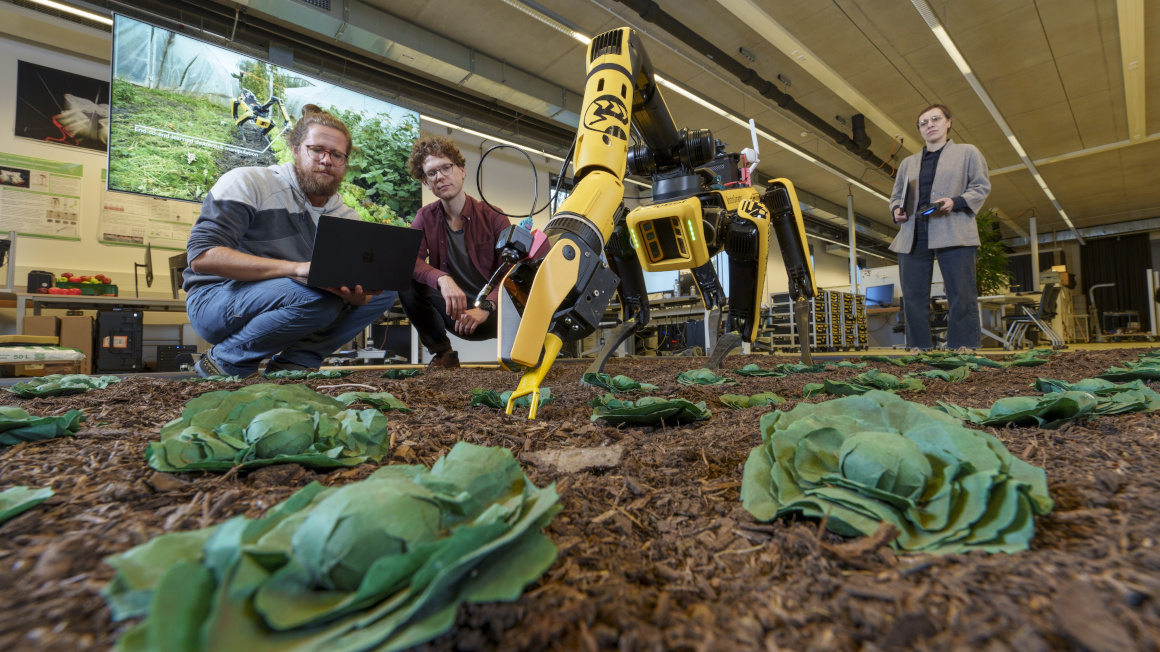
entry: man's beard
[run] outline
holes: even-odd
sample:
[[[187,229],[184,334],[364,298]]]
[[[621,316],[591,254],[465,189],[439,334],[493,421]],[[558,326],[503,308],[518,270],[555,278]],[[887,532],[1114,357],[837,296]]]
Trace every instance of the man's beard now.
[[[328,197],[335,194],[344,177],[345,172],[339,172],[333,166],[329,167],[322,166],[310,161],[306,161],[308,168],[303,170],[302,163],[296,162],[294,168],[299,185],[306,196],[324,196]],[[319,175],[319,171],[325,171],[334,176],[329,178]]]

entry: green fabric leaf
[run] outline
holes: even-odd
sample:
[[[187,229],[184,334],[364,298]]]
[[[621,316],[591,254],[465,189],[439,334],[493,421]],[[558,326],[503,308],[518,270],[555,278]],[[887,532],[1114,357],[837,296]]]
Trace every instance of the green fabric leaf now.
[[[741,376],[760,377],[783,377],[787,374],[771,369],[764,369],[756,364],[747,364],[743,368],[733,370],[733,373]]]
[[[184,379],[183,382],[192,382],[196,383],[209,382],[240,382],[242,377],[234,375],[227,375],[215,374],[204,377],[195,377]]]
[[[1122,367],[1113,366],[1096,378],[1119,383],[1141,380],[1145,382],[1160,381],[1160,357],[1146,357],[1142,354],[1137,362],[1128,362]]]
[[[24,410],[13,406],[0,406],[0,449],[23,442],[47,440],[75,434],[79,429],[80,423],[87,418],[80,410],[69,410],[66,414],[58,416],[34,417]]]
[[[966,379],[970,375],[970,370],[968,366],[964,365],[946,370],[941,369],[937,369],[920,372],[911,372],[905,375],[910,378],[918,377],[949,382],[959,382]]]
[[[612,394],[606,394],[589,402],[594,408],[591,421],[602,419],[614,426],[624,424],[636,426],[667,425],[678,425],[708,419],[711,415],[704,402],[694,403],[685,399],[667,399],[656,397],[643,397],[634,402],[618,399]]]
[[[905,366],[908,364],[905,360],[884,355],[864,355],[859,358],[866,361],[873,361],[887,363],[896,366]],[[914,356],[901,356],[904,358],[911,358]]]
[[[805,385],[803,389],[803,396],[807,398],[825,393],[838,396],[860,395],[870,391],[881,390],[893,392],[906,391],[920,391],[925,390],[925,384],[913,377],[900,378],[873,368],[864,373],[853,377],[846,381],[835,381],[827,379],[822,383],[810,383]]]
[[[316,469],[351,467],[368,460],[379,461],[386,452],[387,420],[377,409],[354,409],[331,397],[320,394],[305,385],[264,383],[247,386],[235,391],[221,390],[209,392],[187,402],[180,418],[171,421],[160,430],[160,441],[149,443],[146,448],[146,460],[151,467],[162,472],[225,471],[235,467],[250,469],[274,464],[293,463]]]
[[[22,398],[61,396],[82,393],[95,389],[104,389],[110,384],[120,382],[120,378],[115,376],[90,376],[82,374],[63,375],[59,374],[53,374],[22,382],[18,382],[6,389],[10,392]]]
[[[728,384],[733,385],[739,384],[735,380],[715,374],[712,370],[702,368],[683,372],[678,375],[677,380],[681,385],[702,385],[711,386]]]
[[[801,403],[788,412],[769,412],[761,418],[762,445],[752,451],[745,465],[741,493],[743,506],[762,522],[793,513],[826,520],[828,529],[844,536],[870,536],[884,520],[901,532],[892,545],[900,550],[949,555],[979,549],[991,552],[1013,552],[1026,549],[1034,533],[1033,514],[1047,514],[1053,507],[1043,471],[1015,457],[993,436],[964,427],[956,418],[885,392],[874,391],[815,404]]]
[[[486,406],[494,409],[505,410],[512,391],[508,390],[501,393],[483,388],[474,388],[469,406]],[[549,387],[541,388],[537,409],[556,399]],[[533,395],[529,394],[519,398],[513,403],[516,408],[530,408]]]
[[[1040,378],[1032,385],[1038,390],[1046,392],[1044,396],[1011,397],[998,400],[988,409],[964,408],[953,404],[940,402],[940,409],[953,416],[982,425],[997,426],[1009,425],[1053,429],[1077,419],[1160,409],[1160,395],[1139,380],[1119,385],[1102,379],[1084,379],[1076,383]]]
[[[781,398],[772,392],[764,392],[750,396],[729,394],[724,394],[718,397],[719,401],[726,406],[737,409],[744,409],[752,407],[760,407],[775,404],[785,403],[785,399]]]
[[[424,371],[417,369],[389,369],[382,374],[379,378],[396,379],[404,379],[416,377],[422,375]]]
[[[345,405],[349,406],[356,403],[363,403],[381,411],[397,411],[410,412],[411,410],[403,403],[388,392],[378,392],[374,393],[362,391],[357,392],[349,392],[338,395],[336,399]]]
[[[54,491],[50,488],[30,488],[23,486],[14,486],[0,493],[0,524],[38,505],[54,495]]]
[[[298,380],[333,379],[341,378],[354,373],[354,370],[320,370],[316,371],[300,370],[282,370],[263,375],[265,379]]]
[[[241,650],[263,652],[288,649],[349,651],[405,649],[436,637],[452,627],[460,603],[514,600],[555,561],[557,547],[541,532],[560,509],[554,487],[535,488],[509,451],[460,442],[429,470],[420,466],[385,466],[365,480],[333,489],[312,483],[259,519],[235,518],[205,530],[165,535],[106,560],[117,572],[102,593],[117,619],[144,616],[144,620],[121,636],[119,650]]]
[[[599,387],[617,393],[632,391],[655,391],[659,388],[655,385],[645,383],[641,383],[623,375],[618,375],[614,377],[606,373],[585,373],[582,378],[582,384],[590,386]]]

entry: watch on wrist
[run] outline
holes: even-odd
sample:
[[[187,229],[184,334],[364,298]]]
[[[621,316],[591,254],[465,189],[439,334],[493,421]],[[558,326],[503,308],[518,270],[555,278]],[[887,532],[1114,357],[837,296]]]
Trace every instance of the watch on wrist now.
[[[495,302],[485,299],[479,303],[479,307],[491,313],[495,313],[496,306]]]

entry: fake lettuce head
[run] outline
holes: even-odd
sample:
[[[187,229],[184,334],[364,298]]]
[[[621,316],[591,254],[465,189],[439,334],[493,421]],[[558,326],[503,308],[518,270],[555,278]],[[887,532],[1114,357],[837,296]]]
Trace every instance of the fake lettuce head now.
[[[711,370],[703,368],[682,372],[678,375],[677,380],[681,385],[702,385],[711,386],[728,384],[729,385],[736,385],[737,381],[729,378],[717,375]]]
[[[937,369],[920,372],[912,372],[905,375],[908,378],[922,378],[942,380],[948,382],[959,382],[966,379],[970,375],[970,371],[969,367],[965,365],[948,369]]]
[[[634,402],[618,399],[612,394],[606,394],[589,402],[594,408],[591,421],[602,419],[614,426],[623,424],[638,426],[665,425],[678,425],[708,419],[711,415],[704,402],[693,403],[685,399],[666,399],[658,397],[643,397]]]
[[[74,434],[79,430],[80,424],[86,417],[80,410],[69,410],[66,414],[58,416],[34,417],[24,410],[13,406],[0,406],[0,448],[30,441],[41,441]]]
[[[659,387],[651,384],[638,382],[624,375],[612,376],[606,373],[589,373],[584,374],[581,381],[583,385],[598,387],[617,393],[633,391],[656,391]]]
[[[507,403],[513,391],[509,390],[501,393],[483,388],[474,388],[469,406],[485,406],[495,409],[506,410]],[[554,396],[549,388],[542,388],[540,394],[537,408],[554,400]],[[527,408],[531,406],[532,395],[528,394],[515,400],[515,408]]]
[[[793,512],[816,518],[827,517],[827,528],[846,537],[872,535],[882,520],[893,524],[900,533],[892,545],[898,550],[944,554],[980,549],[990,552],[1013,552],[1026,549],[1034,533],[1033,514],[1046,514],[1053,508],[1044,471],[1012,456],[996,437],[969,429],[948,415],[884,392],[872,391],[860,396],[845,397],[817,404],[800,404],[788,412],[769,412],[761,418],[762,445],[752,451],[746,463],[741,492],[743,506],[762,522]]]
[[[82,393],[95,389],[102,389],[113,383],[120,382],[120,378],[115,376],[90,376],[82,374],[73,374],[69,375],[53,374],[16,383],[7,389],[11,393],[23,398],[37,398],[68,395]]]
[[[509,450],[459,443],[429,470],[421,466],[385,466],[364,480],[333,489],[312,483],[256,520],[239,516],[205,530],[167,534],[106,560],[117,572],[102,593],[117,620],[145,616],[117,642],[124,652],[184,650],[326,650],[336,652],[407,649],[442,634],[453,625],[459,604],[514,600],[555,561],[556,546],[541,532],[560,509],[554,487],[536,488],[526,477]]]
[[[368,460],[378,461],[383,457],[387,419],[375,409],[350,409],[338,400],[318,393],[304,385],[255,384],[233,391],[222,390],[207,393],[188,401],[180,417],[161,428],[160,440],[146,445],[146,458],[149,465],[160,471],[224,471],[234,467],[253,468],[276,463],[296,463],[319,469],[353,466]]]
[[[423,374],[422,370],[416,369],[389,369],[382,374],[379,378],[394,379],[405,379],[419,376]]]
[[[736,375],[754,377],[785,377],[784,373],[771,369],[764,369],[756,364],[748,364],[739,369],[732,370]]]
[[[353,370],[319,370],[315,371],[301,370],[282,370],[263,375],[263,377],[268,379],[295,380],[333,379],[344,377],[353,373]]]
[[[411,410],[403,403],[388,392],[361,392],[350,392],[338,395],[336,399],[345,405],[349,406],[358,403],[369,405],[381,411],[399,411],[410,412]]]
[[[967,408],[939,401],[939,409],[957,418],[988,426],[1013,426],[1053,429],[1078,419],[1160,409],[1160,395],[1138,380],[1120,385],[1102,379],[1085,379],[1075,383],[1039,378],[1034,385],[1036,389],[1047,392],[1044,396],[1011,397],[998,400],[989,409]]]
[[[837,396],[845,396],[865,394],[870,391],[879,390],[894,392],[905,391],[924,391],[925,387],[922,382],[912,377],[899,378],[893,375],[875,369],[871,369],[866,372],[852,377],[847,381],[836,381],[827,379],[822,383],[808,383],[803,388],[803,396],[807,398],[825,393]]]
[[[783,403],[786,401],[772,392],[764,392],[751,396],[728,394],[723,394],[717,398],[722,404],[735,409],[744,409],[754,407],[759,407]]]

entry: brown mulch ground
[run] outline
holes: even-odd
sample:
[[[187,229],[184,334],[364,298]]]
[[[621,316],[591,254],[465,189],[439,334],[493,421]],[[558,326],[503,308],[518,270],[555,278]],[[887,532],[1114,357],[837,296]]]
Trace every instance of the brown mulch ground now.
[[[392,392],[415,412],[389,415],[395,443],[390,461],[431,463],[459,440],[511,448],[518,455],[557,448],[623,445],[626,455],[618,468],[565,476],[524,464],[537,486],[557,481],[564,508],[547,530],[561,551],[555,564],[514,603],[463,606],[455,630],[428,645],[432,650],[894,650],[1158,650],[1160,640],[1160,413],[1115,416],[1055,429],[991,429],[1017,456],[1045,468],[1056,511],[1039,519],[1031,550],[1017,555],[897,556],[876,541],[846,541],[805,520],[757,524],[739,505],[743,461],[760,440],[757,420],[770,408],[733,411],[715,402],[718,394],[775,391],[789,400],[775,409],[792,410],[805,383],[856,375],[851,368],[775,379],[738,377],[739,388],[687,387],[675,383],[676,373],[698,366],[695,359],[612,360],[608,370],[661,386],[658,394],[707,401],[714,414],[709,421],[671,429],[617,429],[590,422],[588,401],[599,392],[578,386],[584,365],[559,362],[546,383],[558,397],[534,421],[466,407],[471,387],[515,388],[516,375],[492,370],[436,371],[404,382],[378,379],[378,372],[360,372],[340,381],[309,381],[313,387],[361,382]],[[133,378],[98,393],[27,401],[2,392],[1,402],[46,415],[83,407],[91,418],[77,437],[9,448],[0,453],[0,490],[13,485],[52,486],[57,496],[0,527],[0,648],[7,650],[108,649],[127,625],[112,623],[99,593],[113,573],[101,560],[165,532],[205,527],[236,515],[257,516],[312,480],[335,486],[367,476],[374,465],[319,475],[296,466],[272,467],[251,473],[181,477],[153,473],[143,462],[144,447],[188,399],[209,390],[236,387]],[[1057,353],[1046,366],[980,371],[958,385],[928,380],[926,391],[903,396],[930,406],[941,400],[984,408],[998,398],[1035,393],[1027,386],[1038,376],[1074,381],[1100,372],[1136,354],[1136,350]],[[787,357],[730,357],[724,368],[797,361]],[[870,366],[898,375],[900,368],[870,362]]]

